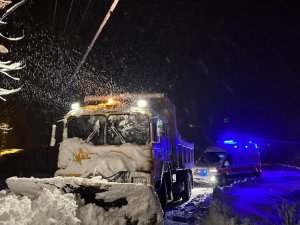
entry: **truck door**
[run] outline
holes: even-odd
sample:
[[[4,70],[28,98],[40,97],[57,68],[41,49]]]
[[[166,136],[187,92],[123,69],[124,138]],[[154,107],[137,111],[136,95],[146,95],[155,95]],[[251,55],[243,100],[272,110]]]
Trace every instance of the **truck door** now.
[[[161,119],[157,118],[159,119],[153,121],[152,125],[153,135],[153,145],[154,165],[154,169],[155,179],[160,181],[161,175],[165,167],[164,165],[168,160],[168,139],[166,135],[164,123]]]
[[[226,174],[230,176],[234,175],[235,172],[233,166],[234,166],[233,163],[233,158],[231,154],[228,154],[225,159],[223,165],[224,169],[225,167]]]

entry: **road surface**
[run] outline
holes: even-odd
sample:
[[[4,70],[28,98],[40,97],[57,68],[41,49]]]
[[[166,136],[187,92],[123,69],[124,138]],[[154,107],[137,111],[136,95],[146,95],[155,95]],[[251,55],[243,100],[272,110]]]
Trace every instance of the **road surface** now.
[[[192,191],[192,193],[191,200],[187,202],[183,203],[179,201],[171,204],[169,204],[167,212],[165,218],[165,224],[167,225],[176,224],[174,225],[192,224],[200,218],[203,218],[207,211],[212,195],[213,188],[209,187],[195,187]]]
[[[234,225],[247,224],[258,224],[263,225],[276,224],[300,224],[300,168],[284,165],[264,165],[262,169],[263,171],[261,178],[248,178],[243,181],[237,182],[227,187],[215,189],[214,194],[212,188],[202,187],[198,187],[193,190],[191,201],[184,203],[179,203],[170,205],[166,214],[165,224],[172,224],[179,225],[188,224],[217,225],[230,224]]]

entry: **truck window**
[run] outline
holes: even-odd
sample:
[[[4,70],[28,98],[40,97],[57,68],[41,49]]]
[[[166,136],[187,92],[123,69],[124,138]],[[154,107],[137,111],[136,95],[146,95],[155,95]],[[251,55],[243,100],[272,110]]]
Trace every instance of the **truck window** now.
[[[84,116],[77,117],[73,116],[68,118],[67,124],[68,134],[68,138],[78,137],[79,138],[87,142],[91,142],[95,145],[100,145],[104,144],[104,134],[105,122],[106,118],[104,116],[100,115],[82,115]]]
[[[148,116],[143,114],[123,114],[121,115],[109,115],[108,119],[107,140],[108,144],[114,145],[118,145],[126,143],[134,143],[140,145],[147,145],[150,141],[150,121]]]
[[[227,167],[232,165],[232,155],[230,154],[228,156],[227,154],[225,161],[224,159],[224,163],[223,166]]]
[[[220,163],[224,158],[226,153],[224,152],[205,152],[201,157],[197,164],[205,163],[212,164]]]
[[[152,121],[152,126],[153,140],[151,141],[158,142],[159,140],[157,126],[157,122],[156,121]]]
[[[186,148],[187,162],[188,163],[190,163],[190,149],[188,148]]]

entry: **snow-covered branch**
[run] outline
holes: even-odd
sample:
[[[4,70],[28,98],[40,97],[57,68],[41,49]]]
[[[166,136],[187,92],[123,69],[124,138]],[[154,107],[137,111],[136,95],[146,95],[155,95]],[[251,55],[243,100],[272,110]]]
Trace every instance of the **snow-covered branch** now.
[[[2,75],[10,79],[18,81],[19,80],[21,80],[17,77],[10,75],[10,72],[23,69],[26,65],[22,62],[1,61],[0,62],[0,75]],[[7,23],[3,21],[6,17],[14,11],[26,1],[27,0],[22,0],[12,6],[8,9],[5,12],[1,17],[0,20],[0,24],[7,24]],[[18,88],[12,89],[8,89],[0,88],[0,99],[4,101],[6,101],[6,100],[3,96],[11,94],[17,92],[22,88],[20,87]],[[20,37],[8,37],[0,33],[0,37],[7,40],[12,41],[17,41],[21,40],[24,36],[24,34]],[[9,0],[0,0],[0,10],[5,8],[7,6],[13,2]],[[5,54],[9,52],[9,51],[4,45],[0,44],[0,53]]]
[[[2,97],[2,96],[11,94],[19,91],[20,89],[21,91],[21,88],[13,89],[6,89],[0,88],[0,99],[4,101],[6,101],[6,99]]]
[[[6,11],[2,16],[0,20],[0,21],[2,24],[6,24],[7,23],[3,21],[5,18],[19,7],[27,1],[25,0],[23,0],[19,2],[14,5],[7,10]],[[12,2],[8,3],[10,1],[5,1],[1,0],[2,5],[3,4],[7,3],[4,7],[9,4]]]
[[[24,39],[24,35],[20,37],[13,38],[4,36],[4,35],[0,33],[0,37],[1,37],[8,40],[13,41],[18,41],[22,39],[23,37]]]

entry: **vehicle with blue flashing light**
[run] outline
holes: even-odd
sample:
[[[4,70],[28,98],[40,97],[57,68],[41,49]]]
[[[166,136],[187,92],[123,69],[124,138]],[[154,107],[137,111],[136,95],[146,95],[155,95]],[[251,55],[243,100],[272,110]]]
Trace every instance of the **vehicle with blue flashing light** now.
[[[195,183],[205,183],[213,185],[218,185],[222,186],[230,183],[231,181],[247,177],[261,177],[261,168],[260,153],[257,144],[250,141],[245,143],[239,142],[232,140],[226,140],[221,144],[208,147],[197,161],[196,160],[195,166],[193,169],[193,177]]]

